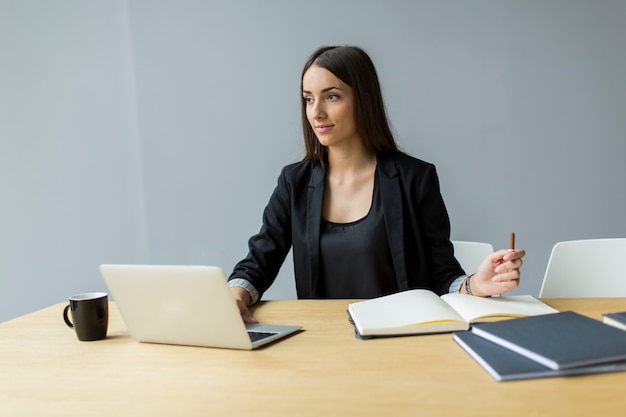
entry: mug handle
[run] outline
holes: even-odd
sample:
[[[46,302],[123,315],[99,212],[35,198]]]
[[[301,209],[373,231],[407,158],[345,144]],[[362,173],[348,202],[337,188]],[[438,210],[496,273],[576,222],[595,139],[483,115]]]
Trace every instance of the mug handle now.
[[[65,322],[68,327],[73,328],[75,327],[69,319],[68,315],[68,311],[70,307],[69,303],[64,309],[63,313],[63,317]]]

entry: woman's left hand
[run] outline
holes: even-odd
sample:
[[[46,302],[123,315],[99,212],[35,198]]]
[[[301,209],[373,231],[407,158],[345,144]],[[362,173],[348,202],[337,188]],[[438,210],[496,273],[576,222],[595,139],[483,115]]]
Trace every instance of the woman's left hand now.
[[[473,295],[480,296],[486,296],[497,295],[517,288],[519,284],[520,274],[520,269],[524,263],[522,259],[525,255],[524,249],[503,249],[495,252],[486,257],[479,266],[476,272],[472,277],[470,283]]]

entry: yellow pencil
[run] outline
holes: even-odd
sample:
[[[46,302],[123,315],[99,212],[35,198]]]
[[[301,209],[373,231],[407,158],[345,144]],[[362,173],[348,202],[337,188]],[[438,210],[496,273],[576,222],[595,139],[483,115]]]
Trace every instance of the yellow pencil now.
[[[511,233],[510,236],[510,249],[514,249],[515,247],[515,233]]]

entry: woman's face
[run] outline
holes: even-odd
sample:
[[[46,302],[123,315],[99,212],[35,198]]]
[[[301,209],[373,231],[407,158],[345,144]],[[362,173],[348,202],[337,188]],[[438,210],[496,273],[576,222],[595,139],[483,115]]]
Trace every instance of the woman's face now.
[[[330,147],[350,144],[361,140],[357,132],[354,111],[354,98],[353,89],[343,82],[327,69],[313,65],[304,74],[302,81],[303,89],[302,93],[306,104],[306,111],[307,119],[321,144]]]

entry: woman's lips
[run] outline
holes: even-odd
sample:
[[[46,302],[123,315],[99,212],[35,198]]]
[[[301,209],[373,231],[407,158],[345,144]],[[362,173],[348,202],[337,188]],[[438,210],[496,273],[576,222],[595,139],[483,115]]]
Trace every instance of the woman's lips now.
[[[315,128],[317,132],[321,133],[325,133],[332,129],[333,125],[317,125]]]

